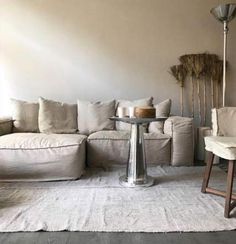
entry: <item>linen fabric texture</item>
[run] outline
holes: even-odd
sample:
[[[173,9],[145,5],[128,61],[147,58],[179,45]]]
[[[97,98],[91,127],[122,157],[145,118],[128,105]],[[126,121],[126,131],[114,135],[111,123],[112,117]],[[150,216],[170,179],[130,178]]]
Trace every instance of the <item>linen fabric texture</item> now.
[[[71,179],[77,179],[82,175],[85,165],[85,156],[86,136],[77,134],[54,134],[32,133],[14,133],[12,134],[4,135],[0,137],[0,177],[1,181],[36,181],[40,180],[41,181]]]
[[[62,231],[107,232],[145,232],[149,233],[162,232],[162,236],[169,232],[204,232],[228,230],[235,230],[236,218],[227,219],[223,217],[224,202],[223,198],[202,194],[200,192],[204,167],[149,167],[147,172],[158,181],[151,187],[139,189],[128,189],[120,186],[118,178],[125,173],[125,167],[112,167],[107,171],[95,168],[87,170],[86,175],[82,180],[74,181],[19,183],[7,183],[1,184],[1,217],[0,232]],[[211,183],[217,188],[222,189],[226,188],[225,172],[217,167],[213,167]],[[137,241],[136,243],[159,243],[158,241],[154,242]],[[227,243],[220,239],[214,243]],[[55,241],[47,241],[48,244],[59,243]],[[130,243],[129,238],[122,243]],[[21,241],[17,242],[9,241],[9,243],[21,243]],[[2,240],[3,244],[8,242]],[[76,243],[84,243],[79,241]]]
[[[12,113],[13,125],[13,132],[37,132],[39,131],[38,120],[39,108],[39,104],[37,103],[32,103],[20,100],[12,99],[11,100]]]
[[[49,134],[52,133],[61,134],[61,133],[65,134],[76,133],[77,131],[77,107],[75,104],[71,104],[63,103],[45,99],[41,97],[39,99],[39,119],[38,117],[39,125],[39,129],[41,133],[45,133]]]
[[[109,118],[114,116],[115,114],[115,100],[110,101],[98,102],[93,102],[78,100],[78,129],[80,134],[83,134],[88,135],[94,132],[104,130],[113,130],[114,128],[114,122],[109,119]]]
[[[87,161],[89,166],[95,166],[107,168],[110,164],[127,164],[129,156],[129,146],[130,132],[126,131],[100,131],[90,135],[87,140]],[[145,133],[144,135],[146,156],[146,160],[148,164],[170,164],[170,151],[171,137],[168,135],[152,133]]]
[[[138,106],[142,107],[149,106],[153,106],[153,97],[148,97],[150,98],[145,98],[131,101],[129,100],[119,100],[117,101],[116,110],[116,115],[118,115],[118,107],[124,107],[126,108],[125,112],[125,116],[127,116],[129,115],[128,110],[129,107],[138,107]],[[116,123],[116,130],[123,130],[130,131],[132,125],[118,121]]]
[[[172,139],[171,140],[171,164],[174,166],[193,165],[194,155],[194,141],[193,130],[194,132],[193,123],[193,119],[191,118],[186,118],[178,116],[172,116],[167,119],[164,124],[164,134],[165,134],[169,135]]]
[[[205,146],[206,150],[211,152],[219,157],[229,160],[236,160],[236,137],[215,136],[204,137],[206,148]]]
[[[236,107],[223,107],[225,108],[216,109],[212,109],[212,123],[213,135],[216,136],[227,136],[236,137]]]
[[[169,117],[171,109],[171,99],[168,99],[154,106],[156,110],[156,117]],[[163,128],[164,130],[164,121],[158,121],[154,122],[151,122],[149,126],[149,132],[161,133],[162,134],[164,133]]]
[[[235,128],[236,120],[236,107],[223,107],[225,108],[216,109],[212,109],[212,126],[213,136],[209,136],[204,138],[205,142],[205,148],[206,150],[211,152],[220,157],[229,160],[236,160],[236,126]]]

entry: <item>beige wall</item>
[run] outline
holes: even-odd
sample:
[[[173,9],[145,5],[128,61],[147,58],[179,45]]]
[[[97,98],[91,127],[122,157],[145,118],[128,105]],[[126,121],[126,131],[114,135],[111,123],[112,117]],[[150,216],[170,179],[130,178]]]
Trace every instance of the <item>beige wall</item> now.
[[[213,18],[209,12],[211,8],[225,1],[211,0],[8,0],[0,0],[0,42],[1,46],[0,95],[0,113],[5,114],[9,112],[8,101],[9,97],[13,97],[28,100],[36,100],[38,96],[42,96],[63,101],[75,102],[77,98],[90,100],[118,98],[138,98],[153,95],[156,102],[170,97],[173,101],[173,113],[179,113],[179,87],[167,71],[171,65],[178,63],[178,56],[188,53],[195,53],[207,51],[221,55],[223,42],[222,35],[222,25]],[[236,99],[235,95],[236,85],[236,19],[230,23],[229,44],[229,60],[230,64],[227,97],[227,105],[236,106]]]

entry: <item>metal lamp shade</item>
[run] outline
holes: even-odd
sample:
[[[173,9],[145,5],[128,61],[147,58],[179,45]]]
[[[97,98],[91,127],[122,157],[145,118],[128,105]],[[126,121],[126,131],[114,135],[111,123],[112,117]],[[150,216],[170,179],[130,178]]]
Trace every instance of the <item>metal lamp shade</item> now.
[[[216,19],[222,22],[226,21],[227,22],[231,21],[236,15],[236,4],[222,4],[214,8],[210,11]]]

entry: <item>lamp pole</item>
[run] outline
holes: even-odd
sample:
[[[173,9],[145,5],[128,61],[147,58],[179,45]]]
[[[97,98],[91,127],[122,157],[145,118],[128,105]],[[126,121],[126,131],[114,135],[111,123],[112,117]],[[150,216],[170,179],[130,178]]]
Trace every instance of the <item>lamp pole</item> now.
[[[224,40],[223,57],[223,99],[222,106],[225,107],[225,103],[226,87],[226,68],[227,52],[227,39],[228,29],[228,25],[227,21],[225,21],[223,22],[224,28]]]
[[[210,11],[214,17],[218,20],[223,23],[224,33],[224,38],[223,57],[223,94],[222,96],[223,100],[222,102],[222,106],[225,107],[226,91],[226,74],[227,46],[227,42],[228,26],[228,22],[232,20],[236,15],[236,4],[232,3],[233,4],[222,4],[214,8]]]

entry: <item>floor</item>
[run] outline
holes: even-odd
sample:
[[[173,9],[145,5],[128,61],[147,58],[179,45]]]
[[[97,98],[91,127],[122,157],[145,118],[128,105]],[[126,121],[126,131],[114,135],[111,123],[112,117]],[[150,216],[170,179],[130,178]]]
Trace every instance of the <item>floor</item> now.
[[[154,243],[169,244],[196,244],[214,244],[235,244],[236,236],[236,231],[223,231],[221,232],[191,233],[123,233],[112,233],[90,232],[45,232],[23,233],[0,233],[0,244],[76,244],[133,244],[150,244]],[[219,165],[221,169],[228,170],[224,161]],[[198,165],[205,165],[202,163],[198,163]]]
[[[167,244],[212,244],[231,244],[235,244],[236,236],[236,231],[228,231],[226,232],[198,233],[171,233],[167,234],[163,233],[158,234],[136,233],[107,233],[85,232],[47,232],[25,233],[0,233],[0,243],[3,244],[101,244],[142,244],[152,244],[156,243]]]

